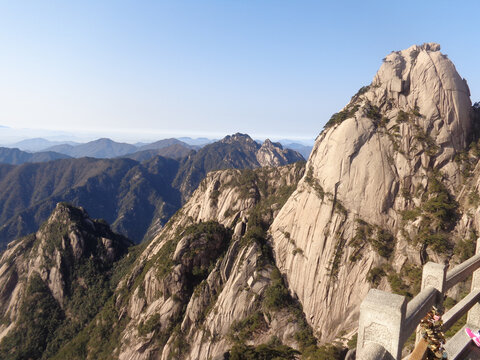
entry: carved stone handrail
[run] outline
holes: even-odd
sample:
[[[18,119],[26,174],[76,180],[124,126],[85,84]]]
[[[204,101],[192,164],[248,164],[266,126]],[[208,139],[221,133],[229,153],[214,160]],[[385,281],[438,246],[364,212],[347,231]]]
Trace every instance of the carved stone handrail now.
[[[480,268],[480,254],[477,254],[454,268],[447,272],[446,279],[446,288],[447,290],[451,288],[458,283],[464,280],[469,276],[476,270]]]
[[[389,293],[375,289],[371,289],[362,303],[360,309],[359,329],[356,353],[359,360],[385,359],[401,359],[401,355],[403,346],[411,334],[415,332],[421,319],[431,310],[432,306],[441,306],[446,291],[473,274],[471,292],[443,316],[444,324],[444,330],[448,329],[467,312],[467,325],[476,329],[480,328],[480,237],[477,241],[476,254],[464,262],[447,272],[445,265],[429,262],[423,266],[421,292],[408,303],[404,296]],[[460,359],[469,343],[468,338],[457,334],[445,345],[449,360]],[[374,353],[381,357],[374,358]],[[417,334],[417,341],[421,338]],[[453,345],[448,343],[454,341]]]
[[[447,312],[443,316],[443,328],[445,332],[447,330],[457,321],[466,313],[471,309],[473,305],[480,301],[480,290],[475,290],[470,293],[453,307]]]
[[[409,336],[414,332],[418,325],[421,319],[426,316],[426,315],[437,302],[440,294],[436,288],[429,286],[412,299],[407,305],[406,318],[403,334],[403,343],[405,343]]]

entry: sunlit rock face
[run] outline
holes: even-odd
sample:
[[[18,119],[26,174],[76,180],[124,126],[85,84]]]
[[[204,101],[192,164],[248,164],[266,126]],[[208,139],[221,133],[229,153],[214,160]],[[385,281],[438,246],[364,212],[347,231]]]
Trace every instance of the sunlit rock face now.
[[[420,263],[419,252],[407,244],[405,233],[401,228],[401,212],[408,204],[419,205],[421,200],[412,195],[409,204],[404,196],[426,188],[433,169],[440,170],[449,189],[457,188],[461,181],[458,166],[453,160],[456,154],[467,147],[472,126],[469,89],[465,80],[460,77],[451,61],[441,53],[439,44],[425,44],[389,54],[384,60],[371,85],[360,90],[346,107],[333,118],[318,137],[307,163],[306,174],[275,220],[271,228],[276,264],[286,276],[291,291],[299,298],[308,319],[322,341],[330,341],[343,330],[354,328],[357,322],[359,305],[371,286],[366,280],[370,269],[381,262],[382,257],[367,243],[356,261],[349,260],[360,250],[350,245],[361,221],[392,234],[395,247],[390,263],[398,270],[407,259],[414,263]],[[293,252],[294,248],[302,249],[303,255]],[[384,281],[380,286],[388,287]]]

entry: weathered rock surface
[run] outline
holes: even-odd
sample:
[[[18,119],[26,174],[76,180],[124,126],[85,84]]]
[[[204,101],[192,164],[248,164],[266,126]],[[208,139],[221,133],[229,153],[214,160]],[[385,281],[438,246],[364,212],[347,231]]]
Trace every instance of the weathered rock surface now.
[[[180,212],[174,216],[160,234],[144,251],[133,274],[145,274],[137,288],[129,288],[133,293],[128,302],[127,310],[130,321],[123,332],[119,355],[120,359],[178,358],[193,359],[213,358],[221,355],[232,347],[232,325],[260,311],[259,301],[271,282],[270,274],[274,267],[266,263],[263,251],[256,242],[246,238],[245,231],[254,226],[249,219],[253,210],[268,199],[269,205],[264,208],[263,215],[272,220],[288,195],[295,187],[303,172],[303,163],[279,168],[265,168],[252,171],[227,170],[210,173]],[[247,342],[251,344],[261,344],[276,336],[284,343],[298,348],[293,336],[298,330],[298,325],[286,309],[282,312],[273,312],[264,319],[265,326]],[[225,227],[231,228],[227,247],[221,254],[213,249],[218,248],[211,239],[208,244],[202,241],[206,227],[216,228],[215,234]],[[159,274],[157,259],[169,247],[172,260],[171,270],[165,275]],[[205,273],[200,283],[191,280],[194,267],[197,274],[207,268],[212,269]],[[142,332],[144,324],[153,318],[158,327],[151,327],[149,333]],[[189,260],[204,262],[195,266],[184,263]],[[151,339],[166,338],[165,346]],[[126,285],[140,281],[134,276],[127,281]],[[171,331],[176,323],[177,331]],[[228,241],[224,238],[223,245]],[[175,246],[170,245],[175,240]]]
[[[343,328],[356,327],[359,305],[371,286],[367,279],[370,268],[381,263],[381,257],[368,242],[363,249],[361,259],[356,261],[348,259],[357,251],[351,244],[361,220],[392,233],[397,241],[392,263],[398,272],[407,258],[414,263],[420,263],[420,257],[414,247],[408,245],[403,228],[401,211],[421,204],[423,195],[433,186],[432,173],[441,173],[446,186],[452,191],[460,186],[461,182],[458,164],[454,160],[455,155],[467,148],[471,127],[469,90],[465,80],[459,76],[450,60],[439,52],[438,44],[425,44],[389,54],[369,87],[361,90],[341,112],[334,117],[317,139],[307,165],[306,174],[273,223],[271,230],[277,267],[287,276],[289,287],[299,299],[309,321],[322,341],[333,340]],[[294,245],[303,251],[304,257],[296,256],[291,252]]]
[[[246,134],[237,133],[228,136],[217,142],[205,146],[196,153],[183,160],[174,184],[182,193],[184,200],[188,199],[208,172],[232,168],[237,169],[252,169],[264,166],[273,166],[284,165],[304,160],[301,154],[293,150],[285,149],[278,143],[273,143],[267,139],[262,146]]]
[[[296,162],[297,161],[303,160],[303,157],[299,156],[299,153],[290,149],[284,149],[280,143],[273,143],[267,138],[262,145],[258,150],[256,156],[258,163],[262,166],[281,166]]]

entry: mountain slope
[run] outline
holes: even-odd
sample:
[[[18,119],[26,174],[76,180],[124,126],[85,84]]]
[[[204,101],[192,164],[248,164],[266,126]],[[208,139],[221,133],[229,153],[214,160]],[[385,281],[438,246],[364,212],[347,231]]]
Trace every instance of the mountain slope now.
[[[29,138],[31,139],[26,139],[15,143],[8,146],[14,148],[18,148],[24,151],[38,152],[50,147],[63,144],[76,145],[77,143],[70,141],[53,141],[42,138]]]
[[[112,158],[132,153],[138,150],[136,146],[129,144],[116,142],[106,138],[102,138],[86,143],[73,146],[66,144],[54,146],[45,150],[59,152],[75,158],[83,157],[106,158]]]
[[[142,164],[129,159],[93,159],[89,158],[61,160],[42,164],[26,164],[16,167],[4,165],[0,167],[0,186],[5,190],[0,195],[0,220],[2,224],[0,231],[0,243],[3,247],[8,241],[36,230],[60,201],[65,201],[84,206],[95,218],[103,218],[113,224],[113,228],[138,242],[142,240],[153,221],[160,228],[180,206],[180,194],[170,185],[178,170],[178,161],[158,157]]]
[[[277,166],[304,160],[302,156],[298,153],[288,149],[283,149],[281,145],[277,143],[272,143],[268,140],[261,146],[248,135],[237,133],[214,143],[206,145],[195,153],[183,160],[178,174],[174,183],[181,191],[186,200],[209,171],[232,168],[243,169],[251,169],[263,166]]]
[[[16,148],[12,148],[0,147],[0,163],[16,165],[26,163],[32,163],[45,162],[60,159],[65,159],[70,156],[59,153],[51,151],[40,152],[34,153],[30,153],[22,151]]]
[[[89,218],[84,211],[66,204],[58,204],[46,223],[37,232],[11,244],[0,259],[0,296],[2,300],[0,310],[2,321],[0,325],[0,358],[5,359],[16,359],[25,358],[46,359],[57,352],[58,348],[94,317],[110,296],[115,283],[111,283],[114,263],[124,255],[131,244],[128,240],[112,232],[106,224]]]
[[[151,150],[158,150],[175,145],[180,145],[185,148],[192,149],[190,150],[195,150],[199,148],[198,146],[193,146],[175,138],[171,138],[167,139],[164,139],[148,144],[142,146],[138,148],[138,151]]]
[[[418,267],[429,258],[440,261],[451,258],[454,245],[460,237],[468,238],[470,222],[465,221],[455,229],[460,213],[455,197],[462,185],[461,169],[455,157],[468,149],[473,127],[468,87],[448,58],[440,53],[438,44],[425,44],[389,54],[369,87],[362,88],[342,111],[332,116],[325,129],[318,137],[308,162],[306,174],[275,220],[271,229],[277,266],[286,276],[290,289],[301,302],[308,320],[323,341],[333,340],[341,331],[355,328],[360,303],[373,283],[398,292],[398,278],[404,294],[412,294],[418,279]],[[308,256],[299,258],[292,255],[291,239]]]
[[[157,149],[141,150],[127,155],[121,156],[128,158],[138,161],[145,161],[150,159],[156,156],[161,156],[173,159],[179,160],[192,154],[196,152],[189,147],[186,147],[179,143],[170,145]]]
[[[303,173],[305,164],[298,163],[279,168],[267,168],[252,170],[226,170],[210,173],[180,212],[175,215],[139,257],[132,270],[118,287],[114,296],[115,312],[120,320],[93,322],[76,338],[61,350],[56,358],[80,359],[77,354],[87,353],[87,358],[93,358],[97,348],[104,348],[117,359],[168,359],[172,358],[191,359],[215,358],[227,352],[238,354],[244,351],[259,352],[266,358],[278,357],[292,359],[299,349],[305,354],[313,354],[324,350],[316,348],[312,333],[305,320],[299,304],[290,297],[273,262],[264,233]],[[109,330],[99,342],[92,334],[98,334],[105,325]],[[98,319],[105,319],[106,315],[101,312]]]
[[[294,156],[275,145],[261,147],[247,136],[250,140],[247,146],[236,140],[231,143],[215,143],[207,150],[198,155],[189,149],[189,157],[181,161],[156,156],[140,163],[127,158],[105,159],[84,158],[60,160],[53,162],[38,164],[25,164],[20,166],[0,165],[0,186],[4,191],[0,193],[0,248],[4,247],[8,241],[35,231],[41,223],[47,219],[57,202],[66,201],[78,206],[84,206],[93,217],[105,219],[112,224],[112,228],[133,240],[139,242],[157,233],[170,217],[180,208],[182,200],[187,199],[208,171],[222,167],[258,167],[257,154],[263,153],[266,160],[265,164],[280,164],[302,158],[298,154]],[[158,152],[173,150],[168,147]]]

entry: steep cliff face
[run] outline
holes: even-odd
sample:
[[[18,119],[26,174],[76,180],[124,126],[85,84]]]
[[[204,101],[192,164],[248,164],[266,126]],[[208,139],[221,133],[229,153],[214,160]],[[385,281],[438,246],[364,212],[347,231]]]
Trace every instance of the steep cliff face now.
[[[177,358],[191,359],[210,358],[221,355],[232,347],[237,336],[249,344],[261,344],[276,336],[289,345],[298,347],[292,336],[299,331],[299,323],[287,321],[288,310],[267,312],[261,305],[261,300],[271,283],[271,274],[275,268],[272,262],[266,259],[265,250],[259,242],[263,233],[295,186],[303,172],[302,163],[281,168],[266,168],[255,170],[227,170],[210,173],[184,207],[176,214],[158,237],[148,247],[144,253],[145,258],[138,265],[144,275],[141,283],[145,290],[145,297],[137,289],[129,300],[128,311],[130,322],[125,329],[119,353],[119,359],[148,359],[155,355],[162,359]],[[231,229],[231,234],[222,237],[222,251],[201,251],[206,226],[217,235]],[[192,276],[181,278],[186,269],[182,264],[193,250],[193,259],[210,259],[206,267],[197,267],[195,274],[203,274],[192,282]],[[145,271],[159,255],[171,257],[174,265],[171,273],[163,277],[158,271],[158,264]],[[150,321],[158,324],[158,329],[148,328],[148,334],[139,335],[142,325]],[[159,337],[165,340],[159,343],[151,340]],[[248,331],[243,328],[253,327]]]
[[[236,345],[244,346],[268,343],[267,351],[295,353],[293,349],[310,345],[313,338],[298,303],[291,299],[280,275],[274,264],[266,238],[266,231],[283,204],[296,186],[304,171],[304,162],[279,168],[264,168],[253,170],[224,170],[210,173],[183,208],[173,217],[158,236],[147,246],[125,278],[119,284],[113,298],[113,308],[102,310],[95,321],[69,344],[58,353],[56,358],[83,358],[79,354],[88,354],[87,358],[94,358],[109,353],[112,358],[127,359],[202,359],[214,358],[222,355]],[[298,333],[303,334],[302,339],[294,337]],[[106,334],[104,328],[111,329]]]
[[[89,321],[107,300],[110,294],[109,278],[114,262],[124,255],[131,242],[121,236],[114,234],[106,224],[90,219],[84,210],[60,202],[48,219],[36,233],[11,243],[0,259],[0,316],[2,320],[0,324],[0,357],[6,359],[13,358],[46,358],[54,354],[61,344],[73,336],[75,332]]]
[[[332,116],[325,129],[318,137],[306,167],[306,174],[275,220],[271,228],[276,264],[286,276],[290,290],[299,298],[308,320],[322,341],[332,340],[343,329],[355,328],[360,303],[371,286],[373,268],[384,270],[377,266],[388,261],[394,267],[389,270],[393,276],[407,264],[413,268],[428,258],[449,257],[451,253],[452,231],[456,224],[457,205],[451,193],[459,190],[462,181],[458,162],[454,161],[455,156],[468,147],[472,126],[471,105],[467,83],[458,74],[450,60],[440,52],[438,44],[425,44],[389,54],[369,87],[362,88],[342,111]],[[305,256],[299,257],[291,253],[294,247],[300,248]],[[380,285],[389,288],[385,280]]]

